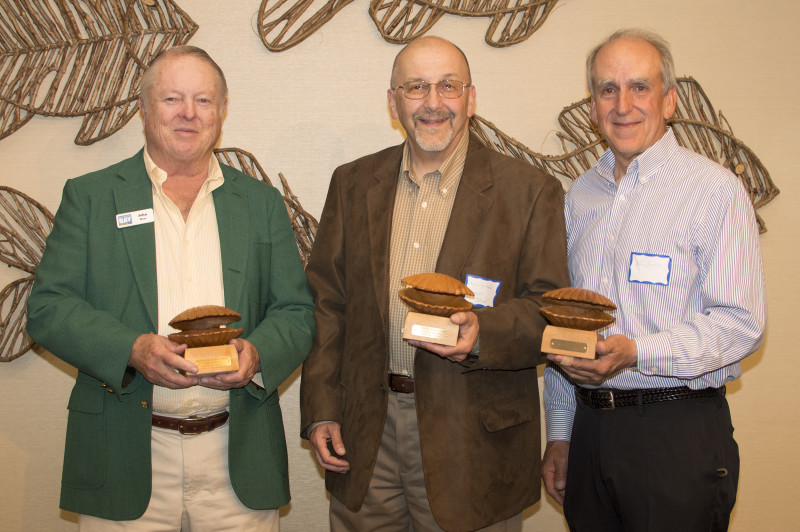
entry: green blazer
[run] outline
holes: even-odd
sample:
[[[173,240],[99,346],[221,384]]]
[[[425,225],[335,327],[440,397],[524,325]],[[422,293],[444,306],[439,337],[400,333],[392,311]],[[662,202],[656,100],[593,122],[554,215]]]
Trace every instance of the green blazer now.
[[[157,293],[154,224],[145,224],[118,229],[115,215],[152,207],[152,191],[141,153],[105,169],[67,181],[28,303],[28,332],[34,340],[79,370],[68,405],[69,413],[62,480],[61,508],[113,520],[130,520],[141,516],[148,504],[151,486],[150,443],[153,385],[127,364],[133,343],[140,334],[157,331]],[[288,463],[277,388],[307,356],[314,333],[313,304],[282,197],[276,189],[223,164],[224,184],[213,192],[221,247],[225,305],[241,314],[241,320],[233,324],[259,351],[264,388],[252,383],[230,391],[229,469],[233,488],[244,505],[256,509],[276,508],[289,502]]]

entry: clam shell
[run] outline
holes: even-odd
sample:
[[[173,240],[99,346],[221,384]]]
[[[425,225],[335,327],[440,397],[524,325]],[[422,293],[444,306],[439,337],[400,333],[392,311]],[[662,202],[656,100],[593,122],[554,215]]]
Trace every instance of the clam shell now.
[[[182,344],[186,343],[188,347],[204,347],[227,344],[230,340],[239,336],[243,331],[243,329],[230,328],[207,328],[209,329],[190,330],[169,334],[168,338],[174,342]]]
[[[552,324],[556,326],[590,331],[599,329],[611,324],[615,321],[614,317],[598,309],[589,309],[577,306],[555,305],[540,308],[540,313]]]
[[[616,310],[616,305],[610,300],[601,294],[587,289],[571,287],[566,287],[546,292],[542,295],[543,302],[559,305],[566,305],[591,309],[612,310]]]
[[[190,308],[182,312],[173,318],[169,323],[170,326],[181,331],[203,329],[208,329],[231,323],[241,319],[241,315],[234,311],[225,307],[216,305],[204,305]]]
[[[464,284],[458,280],[448,275],[440,273],[422,273],[404,277],[401,281],[402,284],[422,291],[461,296],[463,295],[474,296],[474,293]]]
[[[472,308],[472,304],[461,296],[424,291],[413,288],[404,288],[399,291],[399,296],[401,300],[413,310],[423,313],[428,314],[447,317],[457,312],[468,311]]]

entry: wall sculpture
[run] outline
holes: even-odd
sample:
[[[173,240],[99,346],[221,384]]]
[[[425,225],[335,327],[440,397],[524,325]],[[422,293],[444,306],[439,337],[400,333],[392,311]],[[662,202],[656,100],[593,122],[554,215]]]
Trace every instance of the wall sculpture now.
[[[490,17],[491,21],[484,40],[493,47],[506,47],[526,40],[543,24],[559,0],[370,0],[369,13],[385,41],[395,44],[405,44],[429,31],[441,17],[447,14],[468,17]],[[353,0],[262,0],[258,16],[258,30],[263,43],[271,51],[280,52],[297,45],[325,24]]]
[[[153,57],[162,50],[188,41],[199,27],[171,0],[0,0],[0,140],[19,129],[35,115],[54,117],[85,117],[75,140],[77,145],[88,145],[111,135],[123,127],[138,111],[137,101],[141,75]]]

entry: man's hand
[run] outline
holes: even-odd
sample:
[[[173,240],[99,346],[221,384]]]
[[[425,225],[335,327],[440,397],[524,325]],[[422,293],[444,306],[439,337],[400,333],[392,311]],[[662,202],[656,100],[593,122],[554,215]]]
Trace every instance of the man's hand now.
[[[186,344],[178,344],[165,337],[153,334],[143,334],[135,340],[129,359],[128,365],[136,369],[150,382],[156,385],[173,389],[187,388],[198,384],[198,378],[181,375],[178,370],[194,373],[198,368],[192,363],[184,359],[181,355],[186,348]]]
[[[256,348],[249,341],[239,338],[235,338],[229,342],[236,348],[238,355],[239,369],[235,372],[221,374],[210,376],[201,377],[199,382],[201,386],[219,390],[226,390],[243,387],[251,381],[256,372],[260,371],[260,359]]]
[[[542,475],[545,486],[547,492],[558,504],[563,506],[566,483],[566,478],[568,462],[568,457],[570,441],[551,441],[547,443],[542,463]]]
[[[560,365],[564,373],[568,375],[574,383],[598,386],[608,379],[627,368],[635,366],[637,361],[636,345],[634,341],[623,335],[614,335],[606,339],[598,341],[596,347],[597,358],[593,360],[575,357],[571,357],[570,366],[565,363],[565,357],[561,355],[547,354],[548,359]]]
[[[459,312],[451,315],[450,319],[452,323],[459,325],[459,331],[456,346],[448,346],[415,340],[409,340],[408,343],[414,347],[423,349],[456,363],[465,360],[477,342],[479,335],[479,323],[476,313],[471,312]]]
[[[347,461],[332,454],[328,447],[329,441],[335,454],[341,456],[346,455],[346,450],[341,437],[341,430],[338,423],[331,422],[321,424],[315,427],[309,435],[309,440],[314,450],[317,461],[323,468],[329,471],[340,473],[347,473],[350,469],[350,465]]]

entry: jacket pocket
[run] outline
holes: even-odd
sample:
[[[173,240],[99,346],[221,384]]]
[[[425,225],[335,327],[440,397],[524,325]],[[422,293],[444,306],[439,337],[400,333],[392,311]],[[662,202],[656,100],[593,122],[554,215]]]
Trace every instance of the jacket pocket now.
[[[496,432],[502,430],[535,420],[539,414],[539,405],[527,397],[520,398],[493,404],[481,409],[480,414],[484,427],[490,432]]]
[[[62,485],[83,489],[95,489],[101,487],[104,483],[107,465],[106,460],[106,445],[105,422],[103,412],[103,405],[107,391],[96,381],[88,382],[81,379],[80,375],[71,394],[68,405],[69,414],[66,438],[62,480]]]

